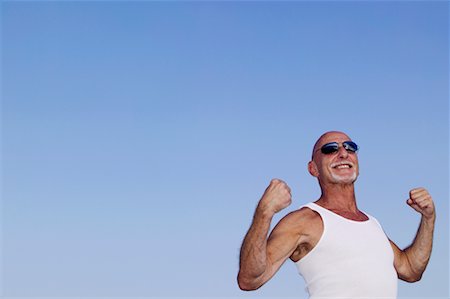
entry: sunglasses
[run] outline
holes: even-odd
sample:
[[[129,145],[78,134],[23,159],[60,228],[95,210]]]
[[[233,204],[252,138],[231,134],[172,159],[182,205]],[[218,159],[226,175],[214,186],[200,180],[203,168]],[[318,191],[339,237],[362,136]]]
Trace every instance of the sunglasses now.
[[[339,151],[339,143],[337,142],[332,142],[324,145],[320,148],[321,152],[326,155],[335,153],[335,152]],[[342,145],[346,151],[351,153],[355,153],[357,152],[359,148],[357,144],[351,141],[346,141],[342,142]]]

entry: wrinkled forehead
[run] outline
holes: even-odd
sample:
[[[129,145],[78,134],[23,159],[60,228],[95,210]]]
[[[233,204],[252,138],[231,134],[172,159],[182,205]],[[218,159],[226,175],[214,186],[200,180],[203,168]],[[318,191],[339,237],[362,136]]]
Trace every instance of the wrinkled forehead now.
[[[313,148],[313,155],[316,150],[320,149],[323,145],[327,143],[334,142],[342,143],[344,141],[348,141],[352,139],[346,134],[342,132],[334,131],[331,132],[324,133],[321,137],[320,135],[319,139],[316,142]]]

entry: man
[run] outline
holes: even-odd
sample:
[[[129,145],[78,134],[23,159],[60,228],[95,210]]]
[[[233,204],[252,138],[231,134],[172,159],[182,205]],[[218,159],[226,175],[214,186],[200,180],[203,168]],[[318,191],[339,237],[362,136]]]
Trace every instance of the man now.
[[[317,178],[322,192],[318,200],[290,213],[282,218],[267,238],[273,216],[291,203],[291,192],[287,184],[280,179],[273,179],[265,191],[257,206],[251,226],[244,239],[241,250],[238,283],[241,290],[255,290],[267,282],[288,258],[292,260],[305,280],[310,298],[397,298],[397,277],[410,283],[420,280],[430,258],[435,218],[435,208],[431,197],[425,188],[417,188],[410,191],[407,204],[421,214],[421,222],[413,243],[403,251],[387,238],[376,219],[358,209],[355,196],[354,187],[359,171],[357,151],[358,147],[347,135],[341,132],[332,131],[322,135],[314,146],[311,160],[308,165],[309,173]]]

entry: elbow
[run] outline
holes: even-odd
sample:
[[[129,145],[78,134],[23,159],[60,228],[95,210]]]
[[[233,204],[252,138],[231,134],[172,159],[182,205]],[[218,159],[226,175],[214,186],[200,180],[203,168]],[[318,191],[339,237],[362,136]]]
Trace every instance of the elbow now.
[[[408,282],[411,283],[417,282],[421,280],[422,276],[422,274],[418,275],[416,275],[411,278],[410,279]]]
[[[259,284],[258,284],[253,280],[247,279],[241,276],[243,275],[239,274],[238,273],[237,281],[239,288],[243,291],[253,291],[258,289],[262,286]]]
[[[239,288],[243,291],[253,291],[257,289],[258,288],[252,285],[242,281],[238,281]]]
[[[414,283],[420,281],[423,273],[410,273],[407,275],[403,275],[405,276],[399,277],[404,281],[410,283]]]
[[[405,254],[407,263],[404,263],[403,266],[398,269],[399,278],[406,282],[410,283],[414,283],[420,281],[426,268],[428,261],[429,260],[419,260],[413,256],[414,257],[411,257],[407,254]]]
[[[413,283],[417,282],[421,280],[421,277],[417,277],[419,278],[408,278],[404,279],[406,278],[403,279],[404,281],[409,283]]]

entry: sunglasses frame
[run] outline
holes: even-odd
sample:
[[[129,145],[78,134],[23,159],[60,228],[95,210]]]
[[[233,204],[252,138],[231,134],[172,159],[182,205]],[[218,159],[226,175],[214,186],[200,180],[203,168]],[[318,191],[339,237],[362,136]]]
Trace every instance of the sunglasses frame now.
[[[340,145],[338,142],[331,142],[323,145],[320,149],[321,153],[327,155],[335,153],[339,151]],[[342,146],[347,152],[352,153],[356,153],[359,149],[359,147],[355,142],[351,141],[344,141],[343,143],[342,141]],[[330,148],[331,147],[334,149],[331,151],[327,151],[326,148]]]

